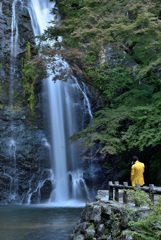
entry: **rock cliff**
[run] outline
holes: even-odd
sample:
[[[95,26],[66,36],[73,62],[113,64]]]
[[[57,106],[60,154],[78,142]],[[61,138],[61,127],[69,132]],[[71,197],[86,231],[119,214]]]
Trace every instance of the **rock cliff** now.
[[[71,237],[72,240],[104,240],[102,239],[111,240],[121,239],[127,240],[131,240],[135,238],[130,234],[134,229],[133,227],[129,227],[128,223],[131,221],[137,221],[142,218],[146,216],[150,209],[144,208],[136,208],[132,205],[127,206],[121,203],[116,203],[112,201],[108,201],[108,191],[98,191],[98,195],[96,196],[97,200],[96,202],[88,203],[83,210],[81,214],[81,218],[79,224],[78,222]]]
[[[0,138],[0,202],[26,202],[30,200],[35,203],[38,199],[38,195],[40,190],[40,186],[44,181],[44,185],[42,193],[42,200],[48,198],[51,191],[51,183],[48,179],[50,178],[48,150],[46,142],[42,109],[42,100],[40,90],[38,93],[39,101],[35,109],[36,114],[36,118],[31,118],[27,104],[23,98],[23,89],[21,83],[21,67],[25,54],[27,42],[30,42],[32,50],[35,46],[35,42],[28,11],[24,4],[19,1],[15,1],[15,17],[18,30],[18,34],[13,31],[13,35],[17,34],[18,36],[16,47],[16,59],[12,59],[11,54],[11,45],[13,13],[13,0],[4,0],[0,2]],[[12,68],[11,61],[14,61],[14,68]],[[34,191],[35,193],[31,196]]]

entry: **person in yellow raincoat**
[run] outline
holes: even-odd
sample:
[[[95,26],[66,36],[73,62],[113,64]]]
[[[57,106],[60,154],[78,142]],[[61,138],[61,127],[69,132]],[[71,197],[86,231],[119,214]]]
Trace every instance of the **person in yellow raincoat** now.
[[[134,156],[133,157],[133,164],[131,168],[131,182],[132,186],[136,186],[137,183],[141,185],[139,186],[143,186],[145,184],[144,179],[143,172],[144,174],[145,167],[144,163],[140,162],[139,161],[138,157]]]

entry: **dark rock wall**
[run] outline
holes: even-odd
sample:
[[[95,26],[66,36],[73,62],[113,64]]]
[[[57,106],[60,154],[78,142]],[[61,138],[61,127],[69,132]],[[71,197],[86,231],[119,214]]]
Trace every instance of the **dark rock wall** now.
[[[39,101],[35,109],[36,114],[34,118],[31,118],[29,109],[22,96],[23,90],[21,83],[21,66],[26,49],[26,43],[30,42],[32,48],[34,48],[35,44],[29,15],[27,9],[22,7],[21,2],[17,1],[16,6],[16,18],[18,22],[18,28],[19,32],[17,48],[17,55],[15,67],[13,91],[10,85],[11,71],[10,67],[11,37],[12,5],[13,0],[0,0],[0,202],[27,202],[31,199],[32,203],[39,200],[37,199],[41,199],[39,190],[39,186],[43,185],[43,200],[46,199],[51,191],[51,182],[47,179],[51,176],[49,169],[50,166],[48,148],[46,144],[42,106],[42,100],[40,92],[39,95]],[[45,185],[48,190],[46,194]],[[11,103],[11,95],[13,99]],[[34,194],[30,196],[34,191]]]
[[[111,201],[98,201],[86,205],[81,214],[81,219],[76,225],[73,233],[71,236],[71,240],[90,240],[95,239],[99,240],[106,239],[113,240],[120,239],[129,240],[136,239],[130,234],[134,229],[127,224],[131,221],[138,221],[146,216],[149,210],[145,208],[137,208],[115,203]]]

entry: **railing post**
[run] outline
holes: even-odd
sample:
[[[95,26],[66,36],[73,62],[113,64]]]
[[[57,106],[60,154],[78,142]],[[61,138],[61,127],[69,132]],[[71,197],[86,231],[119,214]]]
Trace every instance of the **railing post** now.
[[[128,187],[128,182],[123,182],[123,203],[126,204],[128,203],[128,199],[127,190],[125,189],[127,185]]]
[[[149,196],[150,200],[154,203],[154,193],[153,192],[154,184],[149,184]]]
[[[109,181],[109,200],[113,200],[113,185],[112,181]]]
[[[115,201],[119,202],[119,181],[115,181]]]
[[[135,205],[136,207],[140,207],[140,205],[135,199]],[[136,186],[136,188],[140,189],[140,184],[137,183]]]
[[[140,188],[140,184],[136,183],[136,188]]]

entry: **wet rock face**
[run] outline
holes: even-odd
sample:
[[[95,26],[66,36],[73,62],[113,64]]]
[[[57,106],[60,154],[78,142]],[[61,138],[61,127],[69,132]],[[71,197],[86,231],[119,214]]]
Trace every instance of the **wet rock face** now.
[[[44,122],[41,103],[42,99],[40,93],[38,97],[39,101],[35,109],[35,116],[31,117],[29,110],[22,97],[23,89],[21,85],[21,67],[25,54],[27,41],[31,43],[31,49],[35,47],[34,37],[31,25],[31,22],[27,8],[21,4],[21,1],[16,1],[15,10],[15,16],[18,29],[18,36],[16,48],[16,59],[11,58],[11,40],[12,30],[11,26],[12,20],[12,6],[13,0],[0,0],[0,202],[4,203],[8,202],[28,202],[30,199],[33,192],[36,194],[32,198],[32,202],[37,201],[37,196],[42,189],[42,201],[48,198],[52,189],[50,178],[51,178],[49,158],[49,146],[45,143],[47,142],[44,129]],[[14,60],[14,72],[11,66],[11,60]],[[13,76],[14,83],[11,87],[11,76]],[[46,170],[46,174],[44,174],[44,169]],[[13,33],[15,37],[15,29]],[[41,196],[39,200],[41,202]]]
[[[23,6],[20,1],[16,1],[15,8],[15,16],[18,26],[18,40],[17,51],[16,49],[17,55],[18,55],[25,52],[26,43],[29,41],[33,47],[35,43],[32,30],[31,23],[28,11],[24,4]],[[0,34],[1,43],[0,41],[1,54],[10,54],[11,44],[11,33],[12,17],[12,13],[13,9],[12,6],[13,0],[3,0],[2,2],[0,1],[1,10],[0,13],[0,23],[1,23],[0,28],[1,36]]]
[[[39,85],[37,90],[39,101],[35,109],[35,116],[31,118],[27,104],[24,100],[23,95],[23,89],[21,83],[21,68],[25,55],[27,42],[30,42],[31,48],[32,50],[35,46],[34,35],[32,30],[31,21],[28,11],[25,5],[26,0],[22,1],[16,1],[15,8],[15,15],[18,31],[16,49],[16,58],[11,57],[11,40],[12,30],[11,26],[12,22],[12,6],[13,0],[0,0],[0,174],[0,202],[7,203],[11,202],[35,203],[40,201],[44,202],[49,198],[53,185],[50,169],[49,156],[49,145],[47,143],[46,131],[44,125],[46,124],[47,120],[43,118],[42,106],[41,83]],[[84,173],[83,177],[86,182],[91,193],[99,189],[104,181],[105,175],[102,170],[103,162],[98,157],[91,165],[91,160],[86,159],[84,166]],[[103,105],[103,100],[99,92],[90,85],[86,88],[82,82],[86,80],[81,76],[77,76],[82,89],[85,91],[90,101],[92,113],[100,109]],[[84,128],[89,124],[91,116],[87,113],[84,117]],[[80,129],[82,128],[81,116],[77,116]],[[82,109],[84,105],[84,97],[82,93]],[[12,60],[14,63],[14,72],[11,65]],[[11,83],[11,76],[14,81],[13,86]],[[14,29],[13,33],[15,37],[16,32]],[[21,2],[25,3],[22,6]],[[107,188],[106,183],[104,188]],[[45,169],[46,174],[43,173]]]
[[[109,201],[104,202],[102,201],[98,201],[86,205],[81,214],[81,218],[79,223],[75,227],[74,231],[71,237],[71,240],[82,240],[99,239],[97,240],[108,239],[112,240],[119,239],[135,239],[130,234],[131,231],[135,229],[129,227],[128,223],[131,221],[137,221],[140,219],[145,217],[149,210],[147,209],[132,209],[128,209],[127,206]],[[97,194],[100,195],[102,196],[102,193]]]
[[[49,156],[49,149],[46,144],[46,139],[44,134],[43,123],[41,116],[35,120],[37,122],[32,122],[25,116],[25,112],[20,112],[10,116],[12,116],[12,121],[11,121],[9,112],[5,111],[0,111],[0,116],[1,120],[0,131],[1,136],[0,141],[0,170],[2,174],[0,175],[1,187],[2,190],[1,193],[5,193],[5,195],[0,197],[4,202],[10,200],[10,195],[14,195],[16,192],[16,197],[15,201],[20,201],[22,200],[21,196],[28,192],[37,192],[41,190],[41,187],[43,187],[43,196],[47,190],[49,196],[52,189],[47,185],[41,185],[45,180],[51,177],[50,171],[45,176],[43,173],[44,169],[50,169]],[[44,202],[45,197],[43,197]]]

